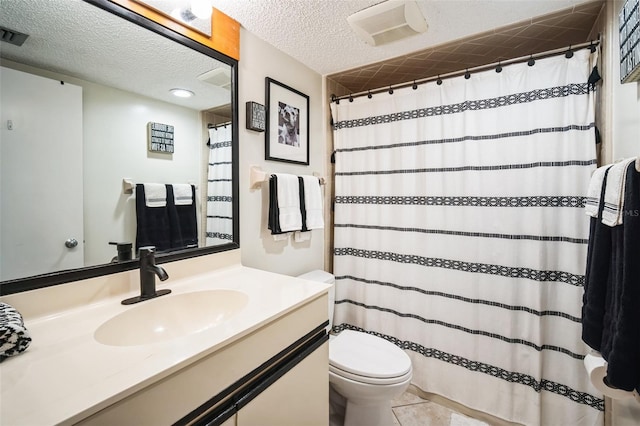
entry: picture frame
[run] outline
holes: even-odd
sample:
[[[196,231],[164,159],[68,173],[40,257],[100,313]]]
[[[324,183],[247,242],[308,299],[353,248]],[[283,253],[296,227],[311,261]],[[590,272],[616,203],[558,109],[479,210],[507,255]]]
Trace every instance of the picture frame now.
[[[309,165],[309,97],[303,93],[267,76],[264,83],[266,88],[265,95],[266,122],[265,131],[265,159],[297,164]]]

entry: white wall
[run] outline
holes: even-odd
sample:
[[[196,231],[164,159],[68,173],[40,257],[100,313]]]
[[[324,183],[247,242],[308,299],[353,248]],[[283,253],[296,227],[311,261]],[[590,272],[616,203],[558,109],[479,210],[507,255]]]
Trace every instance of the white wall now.
[[[137,183],[147,182],[170,183],[193,183],[198,185],[200,192],[201,158],[203,140],[200,113],[197,111],[95,84],[84,82],[84,163],[85,261],[89,264],[101,264],[107,262],[116,254],[115,247],[107,245],[109,241],[126,241],[135,243],[136,227],[135,196],[122,193],[122,179],[126,177]],[[175,129],[174,144],[175,152],[171,154],[150,153],[147,148],[147,122],[155,122],[173,125]]]
[[[240,206],[240,241],[243,265],[288,275],[295,275],[314,269],[322,269],[324,264],[324,230],[313,230],[310,242],[297,243],[291,238],[285,241],[275,241],[267,228],[268,198],[268,184],[264,183],[260,189],[249,189],[249,175],[250,165],[257,165],[267,172],[279,172],[299,175],[317,172],[326,175],[325,143],[326,133],[324,124],[327,118],[324,114],[323,102],[322,77],[297,61],[242,28],[240,37],[239,86]],[[267,76],[310,96],[309,124],[310,128],[309,148],[310,154],[310,166],[303,166],[274,161],[265,161],[265,137],[263,132],[254,132],[245,128],[245,103],[250,100],[265,105],[265,80]]]
[[[619,66],[613,66],[613,74],[609,77],[613,80],[612,101],[612,160],[616,161],[623,158],[640,156],[640,84],[636,82],[623,84],[620,83],[620,71]],[[613,64],[618,65],[620,60],[619,49],[618,25],[617,16],[624,2],[617,0],[614,3],[614,10],[615,14],[612,21],[613,28],[611,42]]]

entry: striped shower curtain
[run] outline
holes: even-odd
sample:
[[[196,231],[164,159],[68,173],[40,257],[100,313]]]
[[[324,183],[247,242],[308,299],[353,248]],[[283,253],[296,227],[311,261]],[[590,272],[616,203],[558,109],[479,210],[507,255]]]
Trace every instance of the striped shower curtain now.
[[[232,199],[232,127],[228,125],[209,129],[209,149],[207,200],[206,241],[206,246],[218,245],[233,242]]]
[[[537,61],[533,67],[526,64],[505,66],[501,73],[492,70],[461,77],[408,88],[332,104],[336,153],[334,273],[336,277],[335,330],[357,329],[386,338],[406,350],[414,365],[413,385],[426,390],[503,419],[528,425],[602,425],[604,400],[590,384],[582,362],[587,349],[581,340],[580,322],[588,232],[588,222],[583,207],[591,173],[595,168],[594,97],[587,83],[593,57],[584,49],[569,59],[559,56]]]

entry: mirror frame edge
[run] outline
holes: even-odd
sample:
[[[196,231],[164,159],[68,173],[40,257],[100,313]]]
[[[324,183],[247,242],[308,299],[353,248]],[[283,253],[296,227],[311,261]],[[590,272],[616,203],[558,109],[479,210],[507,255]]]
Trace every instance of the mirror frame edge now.
[[[108,0],[82,0],[106,11],[169,39],[229,65],[231,69],[232,151],[232,186],[233,241],[229,243],[217,246],[180,250],[172,253],[158,254],[155,262],[160,264],[232,250],[240,248],[239,170],[238,86],[238,60],[237,60],[165,27],[156,22]],[[118,263],[109,263],[49,273],[4,281],[0,281],[0,296],[8,295],[97,277],[131,270],[139,268],[139,260],[134,260]]]

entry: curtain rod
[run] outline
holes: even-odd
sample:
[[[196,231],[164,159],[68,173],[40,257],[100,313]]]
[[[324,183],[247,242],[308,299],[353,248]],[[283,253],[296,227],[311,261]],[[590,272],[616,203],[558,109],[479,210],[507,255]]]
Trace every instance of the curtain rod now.
[[[347,99],[351,100],[357,97],[367,96],[370,98],[375,94],[386,92],[393,95],[393,90],[408,87],[412,87],[416,89],[418,85],[437,80],[440,85],[443,78],[451,78],[464,75],[468,79],[471,74],[496,68],[496,72],[501,72],[503,66],[526,62],[532,67],[535,63],[535,59],[543,59],[563,54],[570,59],[575,51],[587,48],[593,53],[600,42],[600,35],[598,39],[583,43],[536,54],[492,63],[462,70],[416,80],[395,85],[390,85],[386,87],[354,93],[349,95],[339,96],[331,95],[331,102],[339,103],[340,100]]]

